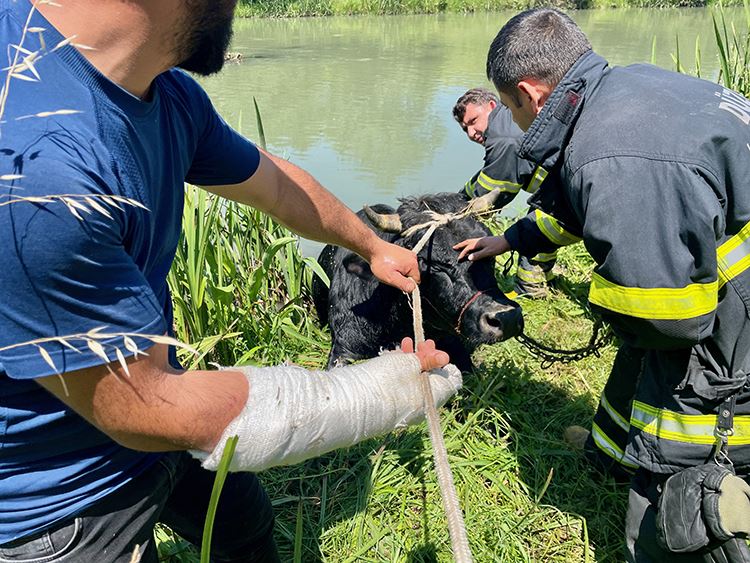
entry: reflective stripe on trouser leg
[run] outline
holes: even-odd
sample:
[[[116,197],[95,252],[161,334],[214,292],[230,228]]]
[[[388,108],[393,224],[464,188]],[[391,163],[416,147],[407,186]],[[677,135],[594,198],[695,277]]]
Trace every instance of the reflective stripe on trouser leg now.
[[[537,262],[521,255],[518,262],[517,277],[521,282],[528,284],[542,284],[556,277],[552,271],[555,261],[543,262]]]
[[[630,427],[629,421],[632,403],[641,369],[643,352],[624,344],[618,351],[611,372],[604,389],[594,419],[588,449],[595,448],[591,455],[596,463],[616,477],[622,477],[622,471],[629,473],[638,466],[636,462],[625,453]]]

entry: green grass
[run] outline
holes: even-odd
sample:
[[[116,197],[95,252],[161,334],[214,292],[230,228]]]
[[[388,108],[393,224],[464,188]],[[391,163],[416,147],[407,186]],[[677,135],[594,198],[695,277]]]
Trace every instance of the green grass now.
[[[621,561],[623,526],[628,490],[594,473],[580,455],[563,443],[562,431],[571,424],[589,425],[615,354],[616,343],[608,344],[599,354],[572,364],[557,363],[547,368],[516,340],[480,349],[474,358],[479,368],[465,379],[465,389],[441,411],[446,445],[475,561],[480,562],[608,562]],[[195,343],[204,354],[197,364],[215,361],[225,365],[252,361],[268,365],[288,359],[310,367],[323,367],[330,335],[316,326],[309,289],[315,262],[301,257],[291,233],[256,211],[225,203],[189,187],[184,218],[185,231],[170,278],[179,338]],[[275,506],[277,540],[283,561],[329,561],[416,562],[451,561],[448,532],[432,462],[428,436],[424,424],[293,466],[266,471],[260,476]],[[587,343],[593,326],[585,306],[592,263],[581,244],[562,249],[558,262],[559,288],[540,300],[522,299],[527,334],[553,346],[573,349]],[[721,82],[748,96],[748,37],[740,37],[717,10],[715,27],[722,65]],[[162,562],[198,563],[198,551],[165,528],[157,528],[156,535]],[[509,291],[513,281],[502,277],[503,264],[498,264],[498,282]],[[676,68],[683,69],[678,50],[675,55]],[[750,8],[745,0],[746,14],[750,23]],[[700,75],[700,62],[692,73]]]
[[[614,355],[615,346],[608,346],[601,355],[570,365],[555,365],[547,369],[515,340],[479,350],[477,372],[466,378],[464,391],[441,413],[448,451],[475,561],[615,561],[620,551],[625,491],[593,474],[577,453],[562,442],[562,429],[571,424],[588,425]],[[273,240],[288,241],[288,232],[254,212],[234,205],[226,206],[199,191],[189,189],[185,215],[186,231],[170,281],[174,289],[180,337],[201,342],[206,358],[228,364],[250,359],[265,364],[289,359],[310,366],[323,366],[329,336],[315,327],[309,299],[310,262],[302,259],[291,241],[275,245]],[[284,561],[450,561],[450,544],[425,426],[398,432],[297,466],[266,471],[261,476],[277,511],[277,538]],[[550,344],[575,347],[587,341],[592,326],[581,305],[585,298],[590,262],[580,246],[564,249],[559,262],[563,275],[563,289],[540,301],[523,300],[530,335],[555,335]],[[157,534],[164,561],[197,563],[197,551],[162,527]],[[499,278],[508,289],[511,281]]]
[[[539,0],[266,0],[262,1],[250,0],[241,0],[236,13],[240,17],[289,17],[373,14],[379,15],[394,14],[421,14],[447,12],[455,12],[459,13],[507,10],[520,10],[537,6],[547,6],[551,5],[567,9],[607,8],[616,7],[646,7],[657,8],[715,5],[719,0],[554,0],[550,3]],[[742,4],[742,0],[728,0],[723,2],[724,6]]]

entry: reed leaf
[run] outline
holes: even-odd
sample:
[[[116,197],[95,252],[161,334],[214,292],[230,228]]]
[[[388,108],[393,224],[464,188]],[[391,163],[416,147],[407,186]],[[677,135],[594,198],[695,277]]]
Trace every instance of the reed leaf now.
[[[265,150],[267,150],[266,137],[262,119],[257,101],[254,95],[253,100],[255,110],[257,127],[258,129],[258,141],[261,147]]]
[[[219,466],[217,470],[206,516],[202,538],[200,558],[200,563],[210,563],[210,557],[213,528],[216,513],[221,492],[227,476],[229,468],[236,446],[238,440],[238,436],[232,436],[226,441]]]

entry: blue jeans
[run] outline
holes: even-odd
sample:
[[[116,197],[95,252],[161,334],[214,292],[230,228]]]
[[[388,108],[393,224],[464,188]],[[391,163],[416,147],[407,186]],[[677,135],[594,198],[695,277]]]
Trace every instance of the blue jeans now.
[[[142,563],[157,563],[158,558],[153,536],[154,524],[161,522],[195,545],[200,545],[203,527],[215,474],[206,470],[185,452],[174,452],[166,455],[141,475],[91,506],[81,513],[38,534],[0,546],[0,562],[49,563],[129,563],[138,545]],[[251,562],[276,563],[280,561],[272,535],[274,518],[269,498],[255,475],[248,473],[230,473],[223,487],[213,529],[212,560],[218,562]]]

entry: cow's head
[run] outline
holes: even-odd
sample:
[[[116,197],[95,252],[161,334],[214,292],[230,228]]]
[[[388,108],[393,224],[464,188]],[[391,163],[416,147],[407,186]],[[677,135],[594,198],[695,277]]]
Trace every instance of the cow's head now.
[[[452,247],[457,243],[466,239],[487,236],[491,232],[472,214],[448,220],[445,224],[438,227],[418,255],[422,279],[420,287],[423,304],[423,316],[425,327],[459,335],[467,347],[473,349],[480,344],[498,342],[518,335],[522,331],[523,321],[520,306],[506,297],[498,287],[494,272],[494,260],[458,261],[458,253]],[[467,208],[467,201],[459,194],[444,193],[404,199],[395,214],[384,214],[365,209],[367,216],[376,227],[387,232],[402,234],[395,243],[414,249],[428,228],[412,229],[416,226],[427,224],[438,216],[457,215]],[[475,213],[491,209],[498,192],[490,192],[485,196],[471,201],[471,211]]]

